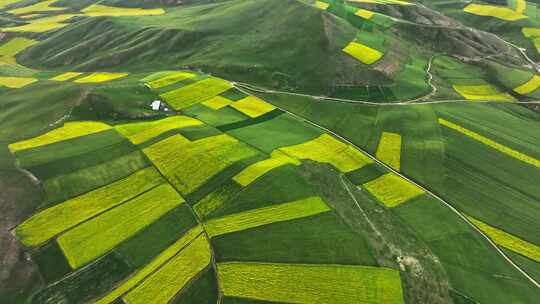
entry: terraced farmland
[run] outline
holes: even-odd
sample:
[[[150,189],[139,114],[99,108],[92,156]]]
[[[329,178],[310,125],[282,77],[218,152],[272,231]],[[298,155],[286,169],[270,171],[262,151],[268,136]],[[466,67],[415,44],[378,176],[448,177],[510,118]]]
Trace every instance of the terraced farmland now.
[[[135,0],[0,0],[0,261],[0,303],[62,304],[133,304],[346,303],[387,304],[536,303],[540,295],[540,100],[539,6],[532,1],[374,0],[289,0],[157,1]]]

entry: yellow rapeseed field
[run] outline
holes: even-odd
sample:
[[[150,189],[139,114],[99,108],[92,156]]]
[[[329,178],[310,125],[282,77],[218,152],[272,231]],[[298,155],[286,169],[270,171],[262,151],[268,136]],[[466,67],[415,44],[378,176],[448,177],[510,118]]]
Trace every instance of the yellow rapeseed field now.
[[[0,46],[0,66],[2,63],[11,64],[16,64],[16,55],[34,44],[38,43],[39,41],[20,37],[16,37],[11,39],[5,43]]]
[[[180,71],[168,75],[163,77],[156,80],[151,81],[147,83],[150,87],[154,89],[158,89],[167,86],[181,81],[187,79],[192,78],[196,76],[196,74],[190,72]]]
[[[100,213],[125,202],[159,184],[164,182],[160,174],[152,167],[150,167],[139,171],[123,179],[48,208],[34,215],[18,226],[15,231],[17,236],[24,245],[29,246],[38,246],[64,231]]]
[[[10,152],[16,152],[22,150],[33,148],[58,142],[107,130],[111,128],[110,126],[102,122],[84,121],[80,121],[78,122],[67,122],[61,127],[48,132],[40,136],[30,139],[14,143],[9,145]]]
[[[4,86],[10,88],[21,88],[38,81],[36,78],[20,77],[0,76],[0,86]]]
[[[534,75],[530,80],[520,86],[513,89],[516,93],[524,95],[530,93],[534,91],[540,87],[540,76],[536,75]]]
[[[383,132],[380,139],[378,147],[376,153],[376,157],[380,160],[394,169],[398,171],[400,170],[401,141],[401,135],[394,133],[387,132]]]
[[[371,11],[363,9],[358,9],[355,14],[356,15],[365,19],[371,19],[375,13]]]
[[[346,53],[350,55],[365,64],[370,65],[378,61],[383,57],[383,53],[377,50],[363,44],[353,41],[346,46],[343,50]]]
[[[278,150],[277,150],[272,153],[271,158],[261,161],[249,166],[245,169],[232,178],[233,180],[244,187],[247,186],[257,179],[273,169],[288,164],[300,165],[299,161],[286,155]]]
[[[465,99],[470,100],[493,101],[513,101],[515,100],[510,94],[506,93],[500,92],[494,87],[488,84],[481,85],[453,85],[454,90],[464,97]]]
[[[329,4],[325,2],[321,1],[315,1],[315,7],[320,8],[318,9],[326,10],[329,6]]]
[[[127,292],[136,286],[143,280],[150,275],[162,265],[177,255],[185,246],[189,244],[204,232],[202,226],[198,225],[190,230],[183,236],[145,266],[120,284],[106,296],[95,302],[95,304],[110,304]]]
[[[467,216],[468,220],[470,221],[477,227],[492,239],[495,243],[512,251],[516,252],[533,260],[540,263],[540,246],[534,244],[521,239],[515,236],[497,228],[491,226],[485,223],[470,216]]]
[[[216,96],[200,103],[214,110],[218,110],[232,104],[234,102],[233,101],[224,97],[220,96]]]
[[[310,197],[301,200],[242,212],[210,220],[204,223],[208,234],[212,237],[244,230],[273,223],[311,216],[317,214],[332,210],[318,197]]]
[[[163,184],[145,193],[74,228],[61,235],[57,240],[59,245],[70,265],[74,270],[94,260],[158,219],[166,213],[184,202],[183,198],[168,184]]]
[[[268,103],[254,96],[249,96],[242,99],[232,103],[231,106],[232,107],[246,115],[252,118],[255,118],[265,114],[275,109],[275,107]]]
[[[51,6],[51,5],[58,0],[48,0],[44,1],[38,2],[32,5],[26,6],[8,11],[10,14],[17,15],[32,13],[37,12],[43,12],[66,10],[66,7],[59,7]]]
[[[525,37],[529,38],[534,37],[540,37],[540,28],[523,27],[522,29],[522,33],[523,33]]]
[[[232,85],[227,81],[214,77],[210,77],[182,87],[167,92],[160,95],[160,96],[175,109],[179,110],[204,101],[220,94],[232,88]]]
[[[49,80],[58,81],[67,81],[79,76],[83,74],[84,73],[76,72],[68,72],[61,74],[54,77]]]
[[[387,207],[395,207],[410,200],[411,199],[424,193],[424,191],[413,184],[393,173],[388,173],[364,184],[363,187],[367,190],[383,204]]]
[[[6,27],[0,28],[0,31],[7,32],[25,32],[40,33],[55,29],[59,29],[70,24],[65,22],[77,15],[73,14],[66,14],[64,15],[59,15],[42,18],[30,20],[28,24],[12,27]]]
[[[80,78],[74,81],[76,83],[98,83],[105,82],[125,77],[129,76],[128,75],[128,73],[118,73],[100,72],[96,72],[82,78]]]
[[[380,267],[339,265],[277,263],[231,262],[218,264],[218,275],[220,287],[225,296],[283,303],[330,303],[349,304],[368,303],[391,304],[404,304],[399,270]]]
[[[342,172],[347,173],[359,169],[368,164],[372,163],[372,160],[354,148],[342,142],[327,134],[323,134],[317,138],[301,144],[287,147],[280,148],[279,151],[284,153],[291,157],[299,159],[308,159],[319,162],[328,163],[332,165]]]
[[[103,16],[132,16],[155,15],[160,15],[165,14],[165,10],[161,8],[152,9],[134,8],[126,8],[94,4],[82,10],[81,12],[88,16],[94,17]]]
[[[251,157],[259,154],[256,150],[240,142],[231,136],[224,134],[208,137],[191,142],[179,134],[177,134],[152,145],[142,150],[158,168],[173,184],[176,188],[184,194],[191,193],[213,176],[220,172],[227,167],[237,161]]]
[[[193,118],[186,116],[172,116],[164,119],[146,122],[140,122],[117,125],[115,127],[117,131],[127,137],[133,144],[139,144],[158,136],[168,131],[193,126],[202,125],[202,122]]]
[[[196,214],[201,218],[203,218],[220,207],[227,201],[235,196],[240,191],[240,187],[235,184],[227,184],[210,193],[194,205],[193,208]]]
[[[211,253],[209,243],[205,235],[201,234],[177,255],[146,279],[139,285],[123,297],[126,304],[146,304],[150,303],[159,304],[168,304],[182,288],[192,279],[209,265],[211,260]]]
[[[489,16],[508,21],[515,21],[528,18],[520,12],[515,11],[510,8],[503,6],[499,6],[483,4],[477,4],[473,3],[468,5],[464,9],[464,11],[471,14],[482,16]]]
[[[456,124],[441,118],[438,119],[440,124],[444,126],[454,130],[495,149],[510,156],[529,164],[540,168],[540,160],[522,153],[511,148],[503,145],[499,143],[475,132],[460,126]]]

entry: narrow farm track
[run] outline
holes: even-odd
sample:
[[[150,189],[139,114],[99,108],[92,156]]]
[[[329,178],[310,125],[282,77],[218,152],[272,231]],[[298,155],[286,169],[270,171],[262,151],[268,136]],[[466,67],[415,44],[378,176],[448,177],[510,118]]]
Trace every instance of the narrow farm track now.
[[[343,174],[340,174],[340,179],[343,186],[344,186],[352,200],[354,201],[356,206],[361,212],[364,218],[369,225],[372,229],[377,235],[379,237],[383,240],[386,245],[388,243],[385,238],[382,234],[373,223],[367,215],[363,208],[362,208],[358,202],[358,201],[354,195],[345,179]]]
[[[358,104],[374,106],[406,106],[425,105],[451,103],[501,103],[501,101],[494,101],[486,100],[484,101],[478,100],[470,101],[472,100],[460,99],[443,100],[414,102],[410,101],[390,102],[385,102],[381,103],[377,102],[362,101],[358,100],[337,98],[324,96],[298,93],[266,89],[242,82],[230,81],[238,90],[249,91],[266,94],[281,94],[311,98],[315,100],[324,100],[335,101],[345,103]],[[540,101],[530,101],[526,102],[518,102],[514,104],[536,104],[540,105]],[[423,96],[416,99],[417,100],[421,100],[427,97]],[[246,94],[250,94],[248,91]]]
[[[466,216],[442,198],[425,187],[421,185],[387,165],[366,151],[340,135],[333,131],[310,120],[289,111],[278,106],[274,105],[277,108],[301,120],[330,134],[353,147],[365,155],[378,164],[386,168],[386,169],[423,190],[423,191],[436,199],[443,204],[462,219],[465,222],[486,239],[499,254],[511,265],[517,270],[534,285],[538,288],[540,288],[540,284],[509,258],[491,239],[465,217]],[[237,87],[241,91],[246,94],[250,94],[250,93]]]

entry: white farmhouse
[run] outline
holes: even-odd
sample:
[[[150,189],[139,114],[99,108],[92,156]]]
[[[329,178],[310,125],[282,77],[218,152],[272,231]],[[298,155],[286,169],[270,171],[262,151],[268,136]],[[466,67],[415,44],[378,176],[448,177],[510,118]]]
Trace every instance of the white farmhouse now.
[[[157,111],[159,111],[161,106],[161,102],[160,100],[156,100],[152,102],[151,105],[152,110]]]

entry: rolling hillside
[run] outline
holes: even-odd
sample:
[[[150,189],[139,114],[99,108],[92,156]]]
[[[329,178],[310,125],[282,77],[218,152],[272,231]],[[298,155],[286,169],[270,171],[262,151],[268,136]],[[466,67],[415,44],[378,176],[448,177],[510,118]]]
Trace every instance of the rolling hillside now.
[[[533,1],[277,0],[81,0],[0,0],[0,271],[0,303],[198,304],[295,303],[408,303],[536,303],[540,297],[540,81],[536,35],[540,36],[539,5]]]

